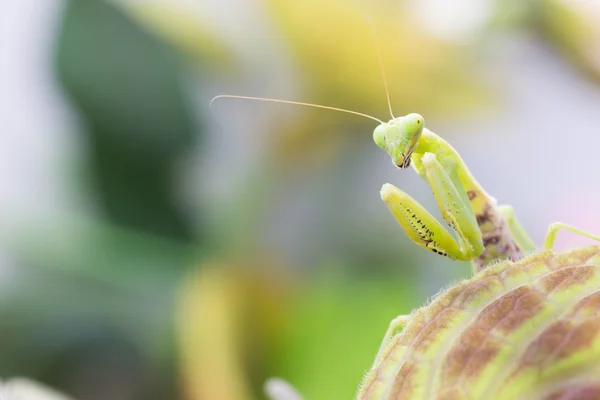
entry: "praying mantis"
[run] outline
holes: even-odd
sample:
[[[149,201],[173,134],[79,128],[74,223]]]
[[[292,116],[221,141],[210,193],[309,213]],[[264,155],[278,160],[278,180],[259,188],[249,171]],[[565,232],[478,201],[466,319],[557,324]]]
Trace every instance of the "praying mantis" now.
[[[496,199],[488,194],[475,179],[457,151],[446,141],[425,127],[424,118],[419,114],[413,113],[400,117],[393,117],[386,83],[386,91],[392,119],[386,122],[366,114],[340,108],[294,101],[235,95],[220,95],[213,98],[211,104],[219,98],[231,98],[282,103],[313,107],[349,113],[372,119],[379,122],[373,133],[373,139],[376,145],[388,153],[394,165],[403,170],[411,166],[429,184],[444,220],[455,233],[456,238],[429,212],[418,202],[402,190],[388,183],[384,184],[379,194],[403,230],[414,243],[439,255],[460,261],[471,261],[474,273],[494,262],[502,260],[515,260],[535,251],[536,247],[516,218],[513,207],[508,205],[498,205]],[[544,249],[552,249],[559,230],[564,229],[600,241],[600,237],[567,224],[557,222],[550,225],[544,243]]]
[[[461,261],[472,260],[474,272],[484,268],[492,262],[508,259],[513,261],[535,251],[535,246],[516,218],[513,207],[508,205],[498,205],[496,199],[489,195],[474,178],[457,151],[447,142],[424,126],[424,120],[421,115],[413,113],[403,117],[395,118],[378,126],[374,131],[373,137],[376,144],[387,152],[396,166],[403,170],[412,165],[416,172],[430,185],[444,219],[456,234],[457,240],[419,203],[403,191],[390,184],[382,185],[381,196],[400,225],[412,241],[420,246],[437,254]],[[544,249],[552,249],[559,229],[565,229],[599,241],[600,237],[567,224],[557,222],[550,225],[544,244]]]
[[[497,261],[506,260],[514,261],[536,250],[535,245],[518,221],[511,205],[498,205],[496,199],[488,194],[475,179],[457,151],[446,141],[425,127],[424,118],[419,114],[413,113],[400,117],[394,117],[380,49],[375,31],[373,31],[381,73],[391,119],[387,122],[363,113],[335,107],[287,100],[235,95],[220,95],[213,98],[210,105],[217,99],[228,98],[283,103],[324,109],[353,114],[379,122],[372,135],[376,145],[388,153],[394,165],[403,170],[411,166],[429,184],[444,220],[455,233],[456,238],[418,202],[406,193],[389,183],[383,184],[380,195],[401,227],[414,243],[436,254],[460,261],[471,261],[474,273]],[[559,230],[564,229],[600,241],[600,237],[567,224],[557,222],[550,225],[544,243],[544,249],[552,249]]]

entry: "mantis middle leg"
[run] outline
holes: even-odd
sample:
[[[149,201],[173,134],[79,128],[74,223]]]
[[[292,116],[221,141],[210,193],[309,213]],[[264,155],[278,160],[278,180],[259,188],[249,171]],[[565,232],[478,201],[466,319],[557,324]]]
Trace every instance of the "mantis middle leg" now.
[[[556,239],[557,234],[560,229],[564,229],[580,235],[586,237],[599,241],[600,241],[600,236],[598,236],[570,225],[559,222],[555,222],[557,223],[552,223],[549,227],[546,238],[544,244],[544,249],[552,249],[553,246]]]

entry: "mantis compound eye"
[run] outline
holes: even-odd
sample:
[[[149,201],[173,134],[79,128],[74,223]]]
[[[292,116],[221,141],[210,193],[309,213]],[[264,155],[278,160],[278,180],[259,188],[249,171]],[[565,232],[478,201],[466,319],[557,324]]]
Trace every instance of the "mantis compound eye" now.
[[[412,113],[405,116],[405,120],[412,126],[419,127],[423,128],[422,127],[424,123],[424,119],[420,114],[414,113]]]
[[[385,149],[386,137],[386,130],[385,125],[381,124],[374,130],[373,137],[374,141],[380,148]]]

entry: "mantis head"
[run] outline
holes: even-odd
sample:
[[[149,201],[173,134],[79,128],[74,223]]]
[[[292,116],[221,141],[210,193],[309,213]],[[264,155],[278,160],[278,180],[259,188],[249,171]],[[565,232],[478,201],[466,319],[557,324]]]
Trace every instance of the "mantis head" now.
[[[373,137],[376,144],[390,155],[394,164],[399,168],[404,169],[410,166],[410,157],[417,146],[423,130],[424,124],[424,119],[420,114],[412,113],[402,117],[395,118],[386,123],[382,123],[374,130]]]

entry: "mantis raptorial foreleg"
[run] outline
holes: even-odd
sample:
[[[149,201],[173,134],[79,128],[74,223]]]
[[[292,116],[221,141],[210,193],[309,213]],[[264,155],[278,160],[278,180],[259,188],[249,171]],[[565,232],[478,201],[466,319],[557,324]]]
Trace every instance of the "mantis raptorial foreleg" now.
[[[382,187],[381,196],[383,200],[388,206],[393,215],[412,241],[424,248],[433,252],[456,260],[467,261],[472,258],[472,253],[467,246],[461,246],[443,226],[419,203],[403,191],[390,184],[386,184]]]
[[[435,154],[427,152],[421,157],[421,161],[425,174],[426,179],[432,189],[439,208],[445,220],[451,228],[455,230],[461,243],[461,248],[469,254],[470,258],[483,252],[482,236],[478,226],[476,217],[472,207],[468,200],[468,196],[460,180],[453,180],[438,160]]]
[[[519,245],[524,252],[528,253],[532,253],[537,249],[533,241],[532,241],[516,218],[513,207],[509,205],[501,205],[496,208],[504,218],[507,224],[515,242]]]
[[[435,154],[426,152],[418,161],[424,177],[429,183],[445,221],[457,234],[458,242],[419,204],[399,189],[389,184],[382,189],[382,197],[404,230],[414,242],[431,251],[451,258],[465,261],[477,256],[483,251],[483,241],[472,206],[468,200],[468,196],[460,180],[452,179],[437,159]]]

